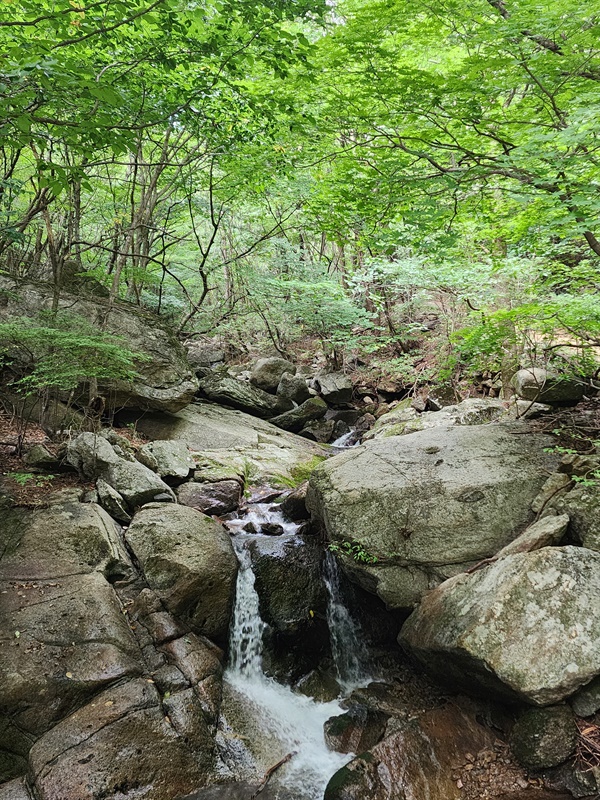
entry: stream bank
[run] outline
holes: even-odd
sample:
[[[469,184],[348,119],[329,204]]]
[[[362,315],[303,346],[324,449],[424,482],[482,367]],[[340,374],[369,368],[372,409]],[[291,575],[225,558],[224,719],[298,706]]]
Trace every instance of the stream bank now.
[[[214,519],[181,502],[182,486],[228,484],[236,506],[255,475],[293,479],[299,464],[314,471],[315,444],[256,420],[248,431],[244,415],[204,404],[165,418],[171,428],[184,427],[180,440],[159,437],[143,447],[145,464],[134,456],[130,441],[114,432],[89,442],[89,433],[70,449],[80,472],[96,469],[97,495],[84,483],[47,496],[45,509],[14,509],[5,516],[2,570],[6,654],[2,691],[4,762],[9,780],[0,791],[0,798],[71,799],[202,797],[199,787],[236,776],[223,770],[217,733],[226,741],[239,741],[228,692],[239,679],[226,665],[227,625],[233,607],[238,566],[233,537]],[[313,696],[324,690],[318,679],[334,665],[324,582],[303,583],[309,564],[319,563],[322,550],[317,529],[285,529],[290,520],[247,518],[257,532],[245,531],[240,538],[254,545],[257,582],[285,587],[285,593],[263,592],[259,613],[272,627],[260,672],[253,673],[257,699],[283,697],[284,719],[293,699],[303,717],[316,710],[313,734],[322,729],[335,751],[320,751],[335,774],[324,789],[327,800],[395,800],[395,792],[430,792],[434,798],[496,798],[593,796],[594,771],[574,770],[570,754],[556,766],[523,768],[517,764],[507,745],[524,706],[490,696],[473,701],[456,695],[456,683],[442,690],[409,666],[394,639],[410,610],[402,601],[389,613],[375,596],[382,573],[406,575],[413,536],[422,535],[415,527],[391,562],[383,552],[373,564],[345,554],[342,534],[337,559],[360,586],[350,590],[350,607],[363,626],[362,637],[384,666],[379,681],[340,700],[322,695],[323,705],[271,682],[285,676],[299,689],[305,678]],[[400,508],[397,481],[408,472],[396,459],[414,464],[417,457],[457,474],[466,449],[449,445],[452,438],[480,434],[452,432],[445,423],[438,431],[384,438],[338,455],[315,468],[312,492],[352,464],[359,477],[343,511],[363,509],[345,528],[368,556],[372,551],[371,531],[383,532]],[[557,454],[544,454],[539,460],[564,470],[534,477],[528,490],[547,497],[540,502],[571,518],[569,535],[592,547],[595,534],[589,516],[593,507],[570,477],[588,468],[575,461],[561,466]],[[528,486],[514,461],[520,453],[521,434],[511,434],[505,445],[481,449],[488,473],[510,455],[509,485]],[[287,535],[314,553],[296,572],[302,601],[297,618],[281,612],[294,574]],[[510,532],[493,521],[483,532],[492,550],[519,539],[522,513]],[[252,788],[277,761],[269,747],[263,762],[247,763],[246,778]],[[490,483],[473,486],[472,470],[466,488],[476,492],[455,508],[472,515]],[[439,559],[417,565],[432,581],[446,583]],[[283,484],[262,496],[267,513],[286,490]],[[577,708],[593,727],[595,710],[577,694]],[[492,556],[484,548],[462,563],[467,570]],[[416,487],[408,481],[404,493],[412,509],[418,508]],[[269,781],[269,793],[298,800],[289,790]],[[488,444],[499,429],[496,423],[478,428]],[[287,570],[279,573],[273,553],[282,547]],[[564,481],[549,504],[547,481]],[[430,504],[448,506],[448,497],[429,492]],[[282,734],[286,756],[297,732]],[[322,524],[339,517],[328,512],[324,493]],[[353,492],[374,479],[366,499]],[[191,435],[202,448],[189,450],[184,439]],[[219,518],[235,529],[236,523],[224,509]],[[370,504],[384,488],[390,499]],[[250,740],[266,736],[255,728],[246,734]],[[284,471],[278,465],[279,451],[285,451]],[[262,533],[263,523],[283,528]],[[244,791],[228,782],[222,791]],[[95,500],[113,509],[113,518]],[[91,732],[81,739],[82,725]]]

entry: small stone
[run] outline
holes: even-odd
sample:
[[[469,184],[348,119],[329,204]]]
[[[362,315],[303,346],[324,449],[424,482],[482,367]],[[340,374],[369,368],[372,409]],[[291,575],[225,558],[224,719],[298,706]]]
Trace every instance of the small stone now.
[[[578,731],[571,709],[565,704],[543,708],[527,710],[516,723],[511,734],[511,748],[520,764],[528,768],[539,769],[557,766],[567,760],[575,751],[578,735]]]
[[[263,523],[260,527],[260,531],[263,535],[276,536],[282,535],[284,533],[284,529],[281,525],[274,523]]]

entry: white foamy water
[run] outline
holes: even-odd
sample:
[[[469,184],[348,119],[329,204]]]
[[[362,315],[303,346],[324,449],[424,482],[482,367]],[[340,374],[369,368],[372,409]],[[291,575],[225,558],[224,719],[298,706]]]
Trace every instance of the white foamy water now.
[[[259,614],[259,601],[254,585],[254,579],[248,547],[249,541],[267,538],[238,533],[233,540],[240,564],[237,582],[235,607],[230,638],[230,665],[225,674],[225,704],[235,709],[235,714],[244,730],[243,736],[257,761],[257,776],[289,754],[294,754],[288,763],[278,769],[269,785],[279,785],[296,800],[321,800],[329,778],[352,757],[330,751],[325,742],[323,728],[326,719],[344,712],[338,702],[319,703],[290,689],[264,674],[262,667],[263,634],[266,627]],[[274,518],[274,513],[260,507],[253,510],[255,525],[268,513],[268,521],[284,524],[287,532],[293,535],[298,526]],[[242,522],[241,528],[252,516],[248,515]]]
[[[324,579],[328,594],[327,617],[333,656],[339,682],[346,695],[354,689],[369,682],[368,652],[359,628],[353,619],[343,601],[341,590],[339,570],[333,553],[327,551],[325,557]]]

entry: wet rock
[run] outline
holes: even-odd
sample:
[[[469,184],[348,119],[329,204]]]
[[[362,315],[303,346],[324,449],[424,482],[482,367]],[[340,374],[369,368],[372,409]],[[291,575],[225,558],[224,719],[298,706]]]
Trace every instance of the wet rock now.
[[[325,402],[317,397],[312,397],[299,406],[279,415],[274,417],[270,420],[272,424],[287,431],[294,432],[299,432],[309,422],[323,417],[327,410],[327,406]]]
[[[269,418],[281,413],[292,407],[292,403],[281,397],[277,397],[253,385],[231,377],[227,373],[219,372],[214,372],[199,380],[199,386],[204,395],[214,402],[221,403],[262,418]]]
[[[300,404],[309,399],[310,393],[305,378],[299,374],[293,374],[289,372],[285,372],[281,377],[276,392],[278,396],[295,403]]]
[[[161,650],[180,671],[193,689],[199,703],[199,708],[207,724],[214,727],[217,721],[221,701],[223,652],[212,642],[204,637],[197,636],[193,634],[188,634],[162,646]]]
[[[200,511],[208,515],[222,515],[237,510],[241,501],[241,486],[237,480],[225,480],[212,483],[200,483],[192,482],[184,484],[177,489],[177,496],[180,503]]]
[[[344,714],[330,718],[324,725],[325,739],[329,748],[342,753],[362,753],[374,747],[383,737],[389,717],[381,712],[364,705],[354,705]]]
[[[105,691],[61,722],[36,743],[30,753],[29,779],[35,788],[35,796],[40,800],[92,800],[141,796],[148,800],[165,800],[189,793],[206,782],[213,758],[212,748],[206,746],[192,749],[174,726],[167,721],[162,710],[160,698],[153,685],[144,680],[137,680]]]
[[[259,595],[261,617],[271,628],[267,655],[272,671],[283,674],[288,670],[293,679],[312,669],[329,649],[329,637],[325,617],[327,598],[320,571],[322,553],[319,544],[313,537],[289,539],[274,537],[270,539],[254,540],[251,545],[252,566],[256,577],[256,589]]]
[[[260,796],[260,800],[295,800],[293,793],[289,793],[277,786],[270,786],[268,785],[263,788],[258,784],[252,784],[245,782],[237,782],[208,787],[178,800],[252,800]]]
[[[179,505],[149,504],[137,513],[125,536],[143,571],[148,584],[162,601],[166,609],[196,632],[219,639],[226,635],[231,610],[237,570],[237,562],[228,533],[215,521],[193,509]]]
[[[318,466],[311,475],[307,504],[313,515],[323,523],[331,542],[342,544],[350,539],[359,547],[357,559],[339,554],[345,572],[363,588],[376,594],[391,608],[409,608],[430,588],[473,563],[492,556],[514,539],[531,521],[530,505],[557,458],[543,451],[550,439],[530,432],[525,423],[506,423],[487,427],[465,426],[432,429],[407,436],[383,439],[342,453]]]
[[[551,374],[541,368],[532,367],[520,370],[515,374],[512,380],[517,396],[523,399],[543,403],[576,403],[582,399],[585,387],[583,383],[569,378]]]
[[[541,706],[557,703],[568,697],[600,673],[600,554],[578,547],[549,547],[533,552],[508,556],[477,572],[452,578],[424,597],[420,605],[403,626],[399,640],[425,667],[443,680],[472,691],[476,688]],[[543,653],[543,658],[532,658],[532,653]]]
[[[347,435],[351,430],[347,423],[341,420],[337,420],[334,424],[333,432],[330,438],[334,442],[341,437]]]
[[[452,776],[457,764],[466,763],[466,753],[476,753],[493,742],[491,733],[478,724],[473,717],[452,706],[427,712],[417,719],[399,725],[399,730],[386,737],[377,745],[353,760],[331,778],[325,791],[324,800],[395,800],[401,798],[439,798],[445,800],[458,800],[462,796],[460,787]]]
[[[320,443],[325,443],[329,442],[333,435],[335,424],[334,420],[327,420],[323,419],[318,421],[312,422],[307,425],[300,431],[300,435],[304,437]]]
[[[352,400],[353,384],[349,377],[341,373],[326,373],[318,376],[316,380],[317,389],[326,402],[335,405],[339,405],[348,403]]]
[[[182,672],[174,664],[165,664],[153,673],[152,677],[158,689],[163,695],[167,693],[174,693],[188,688],[189,684]]]
[[[295,684],[294,689],[302,694],[311,697],[319,702],[329,702],[336,699],[341,693],[341,687],[335,678],[331,675],[319,669],[315,669],[305,675]]]
[[[106,439],[95,434],[86,432],[81,434],[69,443],[67,451],[67,460],[86,478],[101,478],[121,495],[130,510],[154,500],[159,495],[163,495],[171,502],[175,502],[175,497],[171,489],[153,472],[142,464],[134,460],[130,461],[120,457]]]
[[[269,522],[260,524],[260,533],[264,535],[275,536],[279,536],[284,534],[284,529],[282,525],[275,523],[267,523]]]
[[[287,518],[293,521],[301,521],[309,518],[309,513],[306,507],[306,497],[308,489],[308,481],[301,484],[290,492],[283,500],[281,504],[281,511]]]
[[[287,373],[293,376],[296,374],[296,366],[287,360],[282,358],[272,357],[259,359],[252,368],[250,380],[253,385],[266,392],[275,393],[283,375]],[[288,397],[289,401],[295,398]]]
[[[572,711],[566,704],[543,708],[526,710],[519,718],[512,731],[510,740],[511,748],[519,763],[530,769],[540,769],[558,766],[574,754],[578,738],[578,731]]]
[[[136,455],[137,460],[158,474],[161,478],[179,480],[187,478],[191,470],[195,468],[195,463],[186,444],[179,441],[164,441],[158,440],[143,445]]]

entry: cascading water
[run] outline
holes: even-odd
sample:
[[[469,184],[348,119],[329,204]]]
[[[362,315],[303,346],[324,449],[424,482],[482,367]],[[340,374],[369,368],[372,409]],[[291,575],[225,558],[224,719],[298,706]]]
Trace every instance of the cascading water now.
[[[339,569],[333,553],[326,551],[324,566],[324,579],[328,594],[327,616],[334,662],[341,687],[347,693],[369,681],[368,666],[368,653],[359,629],[343,601],[341,589]]]
[[[225,675],[225,715],[230,726],[244,731],[241,738],[248,743],[246,754],[251,751],[256,761],[254,773],[255,779],[288,754],[293,753],[288,763],[278,770],[271,783],[285,788],[285,797],[294,800],[320,800],[330,776],[347,762],[351,756],[330,751],[324,740],[323,726],[327,719],[344,712],[338,702],[319,703],[266,676],[262,667],[263,636],[266,626],[260,617],[259,606],[249,548],[250,542],[265,542],[272,546],[273,537],[244,533],[242,528],[250,522],[258,529],[265,522],[281,525],[285,531],[279,539],[295,537],[299,526],[285,521],[281,514],[272,511],[265,504],[255,504],[253,510],[242,519],[227,523],[234,534],[233,542],[239,561],[235,606],[230,637],[230,664]],[[332,621],[341,616],[338,603],[333,605],[339,610],[332,614]]]

